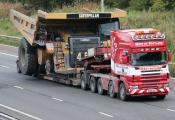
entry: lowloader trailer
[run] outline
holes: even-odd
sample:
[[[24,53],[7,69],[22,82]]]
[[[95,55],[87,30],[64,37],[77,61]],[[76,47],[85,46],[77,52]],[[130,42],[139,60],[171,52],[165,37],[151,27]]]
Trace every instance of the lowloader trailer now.
[[[119,30],[120,28],[119,18],[127,16],[126,12],[118,9],[117,11],[108,13],[47,13],[43,11],[38,11],[38,15],[36,20],[14,10],[11,10],[10,15],[10,19],[22,34],[24,36],[21,40],[18,52],[17,69],[18,73],[22,73],[28,75],[40,76],[46,79],[70,85],[79,86],[84,90],[89,89],[93,92],[97,92],[101,95],[107,93],[112,97],[119,96],[121,100],[125,101],[132,96],[155,96],[159,99],[164,99],[170,90],[169,81],[169,76],[168,63],[171,59],[171,53],[167,48],[165,35],[157,30],[151,28],[143,29]]]
[[[84,69],[84,61],[81,61],[81,58],[85,57],[83,53],[89,49],[89,48],[98,47],[104,44],[108,44],[107,40],[110,40],[110,31],[120,29],[120,25],[119,18],[127,16],[126,12],[117,8],[114,12],[99,12],[75,13],[48,13],[40,10],[39,9],[36,20],[19,12],[14,10],[10,10],[10,19],[17,28],[21,33],[23,37],[20,42],[19,51],[18,49],[17,71],[20,73],[27,75],[39,76],[45,79],[51,80],[70,85],[75,85],[80,86],[81,82],[80,77],[80,71]]]
[[[147,29],[142,29],[120,30],[112,30],[111,35],[110,46],[98,47],[88,49],[87,53],[87,57],[83,58],[82,61],[85,61],[84,68],[81,72],[81,86],[84,90],[89,87],[92,92],[98,92],[98,94],[103,94],[108,92],[111,97],[119,96],[121,100],[125,101],[132,96],[155,96],[159,99],[164,99],[170,90],[169,81],[169,76],[168,63],[171,59],[171,52],[167,49],[166,44],[165,35],[157,30],[150,28]]]

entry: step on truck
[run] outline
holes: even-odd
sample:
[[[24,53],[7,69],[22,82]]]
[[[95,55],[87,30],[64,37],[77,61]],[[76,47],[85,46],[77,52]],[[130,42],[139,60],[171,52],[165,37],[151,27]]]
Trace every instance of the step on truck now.
[[[89,88],[93,92],[98,92],[98,94],[104,94],[108,91],[109,96],[114,97],[119,96],[121,100],[126,100],[132,96],[155,96],[159,99],[164,99],[167,94],[168,94],[170,90],[169,81],[169,76],[168,63],[171,59],[171,55],[170,51],[166,48],[166,40],[165,35],[157,30],[150,28],[145,29],[141,29],[119,30],[113,30],[111,33],[110,40],[107,45],[102,47],[95,47],[87,50],[84,54],[87,54],[87,56],[81,59],[84,63],[84,70],[81,71],[81,88],[85,90]]]
[[[71,13],[49,13],[39,10],[36,19],[32,18],[14,10],[10,10],[10,19],[17,28],[21,33],[23,37],[20,42],[18,53],[17,68],[18,73],[21,73],[27,75],[39,76],[45,79],[51,80],[70,85],[80,86],[81,82],[80,75],[80,71],[84,70],[84,62],[79,59],[85,57],[83,53],[89,49],[89,48],[98,47],[110,40],[110,31],[120,29],[120,25],[119,18],[127,16],[126,12],[117,8],[114,12],[93,12]]]

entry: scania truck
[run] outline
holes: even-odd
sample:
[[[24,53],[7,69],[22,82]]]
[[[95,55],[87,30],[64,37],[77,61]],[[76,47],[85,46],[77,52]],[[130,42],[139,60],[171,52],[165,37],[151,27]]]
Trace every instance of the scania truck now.
[[[166,48],[166,39],[164,34],[155,29],[149,28],[143,29],[118,30],[111,31],[110,40],[106,46],[88,49],[87,53],[87,57],[83,58],[82,61],[85,61],[84,68],[81,72],[81,88],[85,90],[89,87],[92,92],[98,92],[99,94],[103,94],[107,92],[112,97],[119,96],[121,100],[126,100],[130,97],[135,96],[155,96],[159,99],[164,99],[167,94],[168,94],[170,90],[169,81],[169,76],[168,63],[171,59],[171,55],[170,51]]]

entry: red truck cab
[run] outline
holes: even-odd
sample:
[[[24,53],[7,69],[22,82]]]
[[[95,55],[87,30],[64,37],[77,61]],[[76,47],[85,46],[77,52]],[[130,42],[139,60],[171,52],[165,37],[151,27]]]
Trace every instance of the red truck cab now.
[[[95,92],[96,89],[99,94],[104,94],[104,91],[108,91],[109,95],[112,97],[116,96],[117,93],[121,100],[127,100],[128,97],[133,96],[155,96],[159,99],[164,99],[167,94],[169,93],[170,89],[168,80],[169,78],[168,62],[171,56],[167,48],[166,39],[164,34],[154,29],[150,28],[144,29],[117,30],[111,32],[110,47],[103,47],[93,48],[88,51],[88,57],[84,60],[86,61],[85,65],[85,69],[82,73],[83,78],[86,78],[86,85],[89,86],[92,92]]]
[[[133,29],[129,30],[124,30],[112,31],[111,34],[111,49],[112,53],[111,60],[111,71],[114,76],[119,76],[120,78],[124,83],[127,95],[136,96],[157,95],[164,98],[167,93],[168,95],[169,89],[170,91],[169,87],[168,78],[169,80],[168,59],[169,53],[167,49],[166,44],[165,35],[162,33],[154,29]]]

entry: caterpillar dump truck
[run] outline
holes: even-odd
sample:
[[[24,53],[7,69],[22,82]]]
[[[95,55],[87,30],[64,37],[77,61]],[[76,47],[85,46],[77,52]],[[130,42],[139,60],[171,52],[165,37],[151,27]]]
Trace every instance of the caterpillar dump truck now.
[[[97,92],[100,94],[104,94],[107,90],[111,97],[116,97],[117,93],[121,100],[127,100],[131,96],[155,96],[159,99],[164,99],[167,94],[168,94],[170,90],[169,81],[169,76],[168,63],[171,59],[171,55],[170,51],[166,48],[166,40],[165,35],[157,30],[150,28],[144,29],[117,30],[113,30],[111,33],[110,43],[109,46],[97,47],[92,48],[87,50],[84,54],[87,54],[87,57],[83,58],[82,61],[85,61],[84,66],[84,70],[81,71],[81,84],[83,90],[89,88],[93,92]]]
[[[126,12],[119,9],[117,9],[113,12],[103,12],[105,13],[97,12],[73,13],[48,13],[40,10],[39,9],[36,20],[19,12],[14,10],[10,10],[10,19],[20,32],[22,33],[23,37],[20,42],[18,53],[17,67],[17,71],[26,75],[42,76],[45,79],[51,80],[71,85],[80,85],[81,83],[80,77],[85,62],[80,59],[87,56],[84,52],[88,50],[89,48],[98,47],[109,43],[106,41],[110,39],[110,31],[119,29],[120,25],[119,18],[124,17],[128,14]]]

